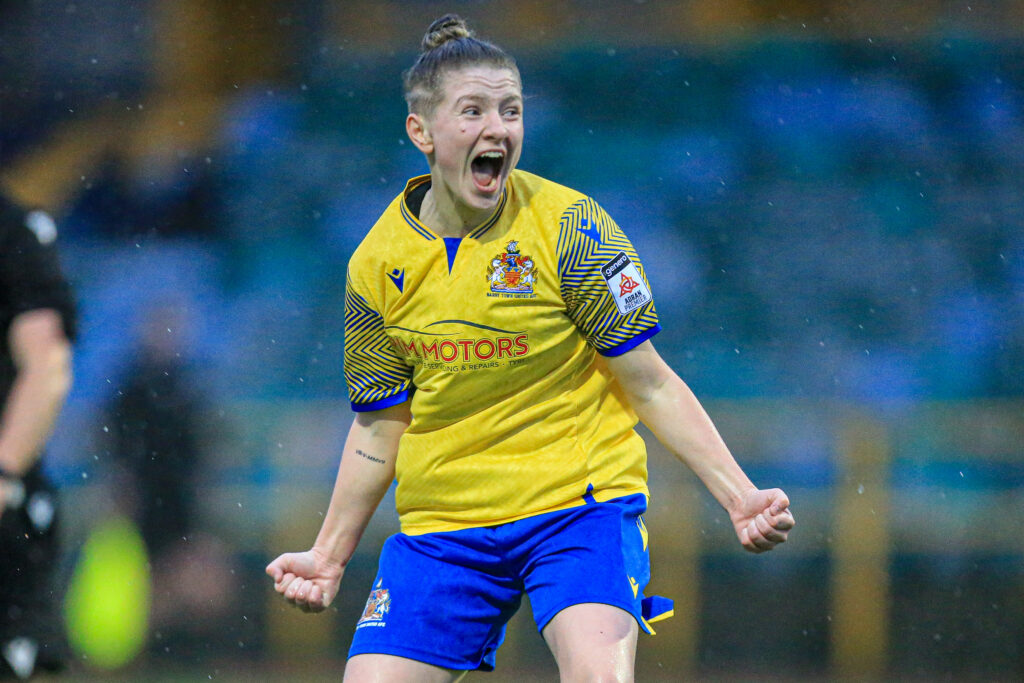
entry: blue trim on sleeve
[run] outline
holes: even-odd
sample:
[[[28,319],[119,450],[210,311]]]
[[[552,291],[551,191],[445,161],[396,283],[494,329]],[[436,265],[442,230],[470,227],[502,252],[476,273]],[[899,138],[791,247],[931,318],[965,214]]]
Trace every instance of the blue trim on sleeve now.
[[[462,238],[454,237],[447,237],[442,239],[444,239],[447,255],[449,274],[451,273],[454,263]]]
[[[649,339],[659,332],[661,329],[660,323],[656,323],[653,327],[645,330],[629,340],[617,346],[605,350],[597,349],[598,354],[607,357],[615,357],[620,356],[633,349]]]
[[[409,390],[407,389],[392,396],[381,399],[368,403],[358,403],[352,402],[351,407],[354,412],[369,412],[379,410],[400,404],[409,398]]]

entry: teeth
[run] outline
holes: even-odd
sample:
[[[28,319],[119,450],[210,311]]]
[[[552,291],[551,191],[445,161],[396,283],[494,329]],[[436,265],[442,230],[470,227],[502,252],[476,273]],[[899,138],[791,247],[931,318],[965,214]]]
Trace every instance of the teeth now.
[[[485,152],[480,155],[480,158],[502,159],[504,155],[500,152]]]

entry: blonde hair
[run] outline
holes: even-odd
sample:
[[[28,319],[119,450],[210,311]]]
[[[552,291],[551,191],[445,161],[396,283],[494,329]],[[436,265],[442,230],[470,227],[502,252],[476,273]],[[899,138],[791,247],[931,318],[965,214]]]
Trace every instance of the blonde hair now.
[[[429,113],[442,100],[441,86],[444,75],[450,71],[477,65],[487,65],[512,70],[520,78],[515,60],[501,48],[489,42],[476,38],[463,19],[456,14],[447,14],[432,22],[421,42],[421,52],[412,67],[404,73],[404,94],[410,113]]]

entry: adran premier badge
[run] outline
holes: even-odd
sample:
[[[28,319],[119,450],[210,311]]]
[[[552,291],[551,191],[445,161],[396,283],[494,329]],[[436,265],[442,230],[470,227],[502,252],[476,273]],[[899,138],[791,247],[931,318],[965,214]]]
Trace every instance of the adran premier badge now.
[[[625,315],[634,311],[652,300],[652,296],[646,284],[636,266],[624,252],[620,252],[616,256],[602,267],[602,274],[621,314]]]

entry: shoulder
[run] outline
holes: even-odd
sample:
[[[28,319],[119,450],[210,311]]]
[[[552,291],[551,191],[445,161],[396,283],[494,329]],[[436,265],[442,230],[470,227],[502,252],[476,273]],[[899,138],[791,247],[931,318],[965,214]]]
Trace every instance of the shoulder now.
[[[516,199],[523,203],[527,203],[536,208],[545,209],[559,215],[576,203],[587,199],[586,195],[576,190],[528,172],[516,169],[512,174],[510,179]]]
[[[12,255],[48,254],[54,251],[57,234],[56,222],[49,214],[41,210],[27,210],[0,195],[0,242],[3,246],[3,252]]]
[[[403,194],[399,194],[388,206],[363,238],[352,254],[349,263],[349,271],[362,270],[383,262],[388,254],[393,252],[396,242],[407,228],[402,210]]]
[[[0,243],[7,245],[16,240],[23,241],[23,237],[28,233],[27,218],[27,212],[20,207],[12,203],[0,193]]]
[[[54,219],[42,210],[26,210],[0,195],[0,259],[5,262],[0,271],[0,275],[21,279],[25,278],[42,280],[61,279],[56,243],[57,237],[57,227]]]
[[[531,213],[558,226],[560,233],[575,234],[578,228],[585,233],[612,227],[613,222],[610,217],[596,200],[584,193],[574,189],[529,173],[516,170],[513,175],[518,182],[514,189],[520,193],[520,202],[530,207]]]

